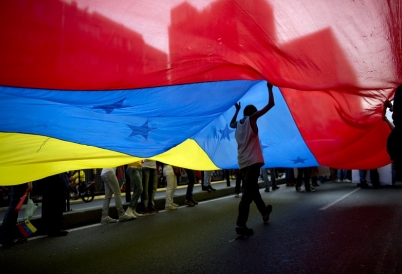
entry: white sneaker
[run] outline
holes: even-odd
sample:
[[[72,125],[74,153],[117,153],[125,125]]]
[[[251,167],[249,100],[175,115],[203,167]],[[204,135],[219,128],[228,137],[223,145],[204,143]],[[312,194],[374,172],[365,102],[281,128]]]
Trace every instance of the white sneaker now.
[[[101,219],[101,224],[116,223],[117,221],[117,220],[112,218],[108,216]]]
[[[130,207],[128,207],[125,213],[125,215],[132,216],[134,218],[136,218],[136,215],[135,217],[134,212],[132,208]]]
[[[352,180],[346,179],[344,179],[344,182],[350,183],[351,181]]]
[[[141,217],[145,215],[143,214],[141,214],[137,212],[134,210],[133,213],[133,215],[137,217]]]
[[[123,222],[131,220],[135,218],[134,216],[130,216],[130,215],[125,214],[121,216],[120,216],[118,220],[119,222]]]
[[[172,204],[173,205],[167,206],[165,206],[165,210],[171,211],[172,210],[176,210],[179,208],[177,207]]]
[[[178,207],[179,207],[179,205],[175,203],[172,203],[173,206]]]

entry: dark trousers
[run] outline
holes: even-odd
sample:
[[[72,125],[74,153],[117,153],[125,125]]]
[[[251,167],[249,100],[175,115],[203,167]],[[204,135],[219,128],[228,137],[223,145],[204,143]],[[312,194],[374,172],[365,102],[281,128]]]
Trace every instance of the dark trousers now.
[[[242,175],[244,179],[243,184],[243,193],[239,204],[237,222],[237,226],[245,226],[248,219],[250,206],[250,205],[253,200],[262,216],[264,216],[266,212],[266,206],[264,202],[261,197],[259,190],[258,179],[260,172],[261,164],[255,164],[248,167],[244,168],[240,170]]]
[[[307,167],[305,168],[298,168],[297,182],[296,186],[301,188],[302,182],[304,182],[305,188],[306,190],[310,189],[310,183],[311,171],[311,167]]]
[[[50,176],[40,180],[39,183],[42,184],[43,193],[42,200],[42,223],[41,230],[46,233],[50,233],[60,231],[61,229],[63,218],[63,213],[66,209],[66,200],[68,187],[66,184],[66,180],[62,177],[66,174],[60,174]]]
[[[17,230],[16,226],[18,217],[18,212],[15,212],[14,210],[19,202],[25,191],[28,185],[26,184],[11,186],[10,195],[10,203],[4,216],[3,221],[1,228],[1,243],[6,244],[10,243],[13,239],[19,236]]]
[[[243,178],[241,171],[238,171],[236,175],[235,189],[235,193],[238,194],[242,193],[243,191],[244,181],[242,184]]]
[[[189,201],[193,200],[193,191],[194,185],[196,181],[195,171],[190,169],[185,169],[186,175],[187,173],[188,180],[188,184],[186,192],[186,200],[190,200]]]

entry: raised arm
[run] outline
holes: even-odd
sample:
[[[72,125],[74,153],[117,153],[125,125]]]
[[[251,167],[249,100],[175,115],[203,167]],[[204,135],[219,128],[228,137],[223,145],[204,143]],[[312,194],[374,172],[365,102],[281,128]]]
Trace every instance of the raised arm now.
[[[268,82],[267,81],[268,95],[269,96],[267,105],[260,110],[251,115],[250,118],[251,127],[252,127],[254,131],[258,133],[258,129],[256,123],[257,119],[266,113],[275,105],[273,93],[273,85]]]
[[[237,126],[237,116],[241,108],[240,102],[238,103],[236,103],[235,106],[236,110],[234,115],[230,123],[230,127],[232,128],[236,128]]]

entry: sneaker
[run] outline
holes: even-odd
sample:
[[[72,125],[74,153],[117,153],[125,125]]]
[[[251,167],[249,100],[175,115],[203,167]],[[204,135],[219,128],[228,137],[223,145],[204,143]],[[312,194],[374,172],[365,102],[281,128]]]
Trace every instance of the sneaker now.
[[[165,206],[165,210],[172,211],[172,210],[176,210],[179,208],[173,205],[169,205],[171,206]]]
[[[179,207],[179,205],[175,203],[173,203],[171,204],[177,207]]]
[[[267,211],[265,215],[263,217],[263,222],[266,223],[269,221],[269,217],[272,211],[272,205],[267,205],[266,209]]]
[[[198,201],[197,203],[194,199],[191,199],[191,201],[194,205],[198,205]]]
[[[241,236],[246,236],[253,235],[254,233],[253,229],[251,229],[245,226],[237,226],[236,229],[236,233]]]
[[[315,192],[316,191],[314,187],[309,187],[311,188],[306,189],[306,192]]]
[[[190,207],[194,207],[196,205],[191,201],[187,200],[186,199],[185,204]]]
[[[135,217],[125,214],[121,216],[120,216],[118,220],[119,222],[123,222],[131,220],[135,219],[133,218]]]
[[[128,207],[125,213],[125,215],[132,216],[133,218],[137,218],[134,214],[134,210],[130,207]]]
[[[269,188],[267,188],[263,191],[266,192],[270,192]]]
[[[351,181],[352,180],[346,179],[345,178],[344,182],[350,183]]]
[[[150,208],[150,214],[155,214],[159,213],[158,209],[155,208],[155,207],[151,207],[153,208]]]
[[[272,187],[272,190],[276,190],[280,188],[279,186],[276,186]]]
[[[117,220],[112,218],[108,216],[101,219],[101,224],[116,223],[117,221]]]
[[[363,183],[358,183],[357,186],[363,188],[369,188],[369,186],[367,182],[361,182]]]
[[[213,185],[208,185],[208,189],[213,190],[211,191],[216,191],[216,189],[211,186]]]
[[[337,179],[337,182],[340,183],[342,181],[339,179]]]
[[[202,186],[202,190],[205,191],[211,192],[211,189],[207,188],[209,187]]]
[[[133,213],[133,215],[137,217],[141,217],[145,215],[143,214],[141,214],[137,212],[134,210]]]
[[[302,187],[296,186],[296,191],[299,192],[303,192],[305,191],[300,188]]]

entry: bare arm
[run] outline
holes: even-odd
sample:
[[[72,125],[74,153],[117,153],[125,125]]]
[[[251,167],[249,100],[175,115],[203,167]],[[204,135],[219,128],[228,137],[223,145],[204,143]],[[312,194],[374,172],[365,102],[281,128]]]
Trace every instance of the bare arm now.
[[[239,112],[241,107],[240,103],[241,102],[235,104],[236,110],[236,111],[230,123],[230,127],[232,128],[236,128],[237,126],[236,120],[237,122],[237,116]]]
[[[267,81],[268,95],[269,96],[267,105],[260,110],[256,112],[250,116],[250,120],[251,126],[256,133],[258,133],[258,129],[256,123],[257,119],[266,113],[275,105],[273,93],[272,88],[273,90],[273,85],[268,82]]]

